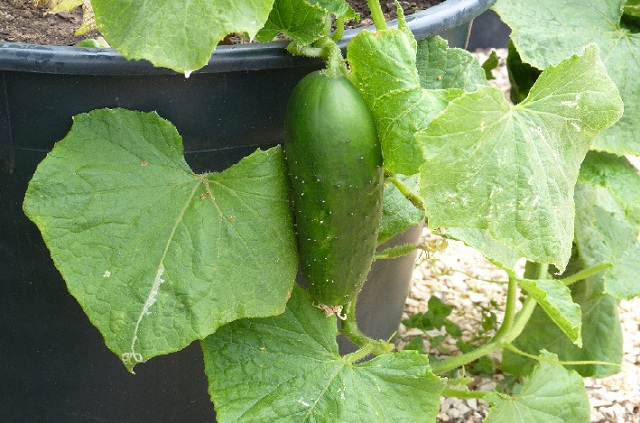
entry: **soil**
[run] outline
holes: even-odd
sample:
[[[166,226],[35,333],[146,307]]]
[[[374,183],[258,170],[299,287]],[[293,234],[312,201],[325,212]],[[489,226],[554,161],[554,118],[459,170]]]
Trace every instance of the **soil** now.
[[[74,32],[80,25],[82,21],[82,12],[80,8],[71,13],[48,14],[46,7],[36,5],[33,0],[0,0],[0,42],[17,42],[34,44],[65,45],[75,45],[85,38],[95,38],[100,35],[96,30],[79,37],[73,36]],[[399,1],[406,15],[412,14],[417,10],[421,10],[442,2],[444,0],[412,0],[408,1]],[[360,22],[346,25],[357,26],[364,26],[373,24],[368,11],[366,0],[347,0],[361,16]],[[394,1],[390,0],[382,3],[383,13],[390,19],[394,19],[396,15],[396,7]]]
[[[80,8],[76,9],[73,13],[67,13],[47,14],[47,7],[37,6],[32,0],[0,0],[0,41],[36,44],[65,45],[75,45],[83,39],[96,37],[100,34],[95,31],[86,34],[82,37],[76,37],[72,35],[82,22],[82,12]]]

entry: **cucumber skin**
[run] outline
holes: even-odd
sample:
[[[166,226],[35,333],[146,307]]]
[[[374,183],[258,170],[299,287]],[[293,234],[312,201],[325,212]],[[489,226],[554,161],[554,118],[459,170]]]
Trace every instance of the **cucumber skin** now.
[[[355,300],[365,281],[371,265],[377,244],[377,238],[382,216],[383,175],[382,154],[373,117],[360,94],[345,76],[336,77],[317,71],[306,76],[298,83],[291,96],[285,118],[285,151],[292,189],[301,270],[312,298],[317,302],[329,306],[339,306]]]

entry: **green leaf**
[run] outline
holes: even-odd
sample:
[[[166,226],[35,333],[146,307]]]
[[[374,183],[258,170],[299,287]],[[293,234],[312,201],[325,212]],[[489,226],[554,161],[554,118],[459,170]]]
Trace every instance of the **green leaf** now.
[[[444,323],[444,326],[447,333],[448,334],[456,338],[461,338],[463,334],[461,328],[455,323],[450,320],[446,319]]]
[[[53,14],[63,12],[71,13],[75,8],[82,6],[84,0],[57,0],[51,5],[53,6],[48,13],[52,13]]]
[[[581,327],[583,347],[579,348],[568,338],[540,307],[536,308],[522,333],[513,344],[517,348],[530,354],[535,354],[541,349],[546,349],[558,355],[561,361],[587,361],[617,363],[621,363],[623,342],[618,310],[618,303],[612,296],[602,294],[603,284],[602,279],[598,276],[571,285],[572,298],[582,308],[582,322]],[[503,353],[502,370],[518,376],[529,374],[535,364],[534,360],[527,358],[505,349]],[[597,363],[566,366],[577,371],[583,376],[604,377],[617,373],[620,367]]]
[[[302,288],[295,287],[285,312],[277,317],[258,319],[245,319],[228,324],[202,342],[206,373],[209,379],[209,391],[216,408],[217,418],[220,423],[263,422],[369,422],[434,421],[439,407],[439,396],[446,382],[432,374],[426,356],[412,350],[379,356],[369,361],[356,364],[349,361],[349,356],[340,357],[336,340],[337,330],[335,317],[326,318],[322,311],[312,306],[310,296]]]
[[[430,226],[488,229],[492,237],[533,261],[554,264],[560,269],[564,268],[571,254],[574,215],[573,192],[580,165],[594,136],[615,122],[621,113],[622,105],[613,85],[599,59],[595,48],[591,47],[581,56],[575,56],[544,72],[531,90],[526,100],[514,107],[507,103],[499,89],[483,86],[452,101],[447,109],[430,123],[427,129],[414,136],[423,147],[426,160],[421,172],[421,196],[425,199]]]
[[[597,203],[596,192],[588,185],[581,183],[576,187],[576,243],[581,257],[588,268],[601,263],[609,263],[613,266],[604,274],[605,292],[619,299],[632,299],[640,294],[640,245],[638,241],[635,228],[625,221],[616,219],[615,215],[600,207]]]
[[[403,349],[403,351],[416,351],[420,353],[424,353],[424,341],[422,337],[415,337],[408,342]]]
[[[76,47],[100,48],[105,48],[105,46],[100,43],[100,42],[94,39],[84,39],[76,44]]]
[[[71,130],[39,166],[28,188],[24,204],[25,213],[36,223],[69,290],[104,337],[108,347],[121,358],[128,369],[155,356],[180,350],[194,340],[206,337],[223,324],[243,317],[268,316],[282,312],[295,278],[297,267],[296,245],[288,201],[288,183],[283,155],[279,148],[256,152],[223,172],[199,175],[193,174],[184,160],[181,139],[174,126],[154,113],[102,109],[76,116]]]
[[[497,266],[503,269],[511,276],[515,276],[514,269],[521,256],[518,252],[493,238],[487,230],[468,228],[449,228],[445,234],[446,238],[458,240],[463,242],[468,246],[477,250],[488,260]]]
[[[562,365],[549,363],[544,361],[539,363],[518,394],[513,397],[497,393],[493,393],[484,398],[493,405],[483,423],[528,423],[537,422],[560,423],[588,423],[590,419],[590,406],[582,378],[575,372],[564,369]],[[540,355],[543,360],[558,361],[558,356],[543,350]]]
[[[389,183],[385,187],[383,199],[383,208],[382,221],[378,237],[378,243],[380,244],[405,231],[414,226],[418,225],[425,217],[424,212],[415,207],[394,185]],[[402,175],[396,175],[397,178],[415,192],[417,192],[418,180],[418,176],[416,175],[409,177]]]
[[[573,302],[571,295],[571,291],[560,281],[552,279],[543,279],[539,280],[518,280],[519,285],[525,289],[529,295],[535,299],[540,307],[544,310],[551,319],[569,338],[577,347],[582,347],[581,328],[581,309],[579,305]]]
[[[309,44],[316,40],[320,37],[325,26],[325,19],[327,12],[318,5],[313,5],[305,0],[275,0],[273,8],[265,25],[257,34],[256,39],[262,42],[270,41],[275,38],[278,34],[282,33],[301,45]]]
[[[434,36],[418,41],[417,48],[416,64],[422,88],[435,90],[439,89],[456,88],[468,91],[475,91],[477,85],[486,85],[487,79],[485,70],[480,65],[477,59],[465,50],[457,48],[448,48],[448,42],[439,36]]]
[[[307,0],[310,5],[316,5],[337,17],[344,17],[347,19],[352,19],[356,18],[356,14],[350,5],[346,0]]]
[[[585,46],[594,43],[598,45],[602,57],[611,78],[618,87],[625,106],[624,115],[616,125],[596,137],[593,144],[594,149],[618,154],[640,154],[640,122],[637,118],[640,114],[640,78],[635,77],[640,73],[640,34],[632,33],[622,27],[620,22],[624,0],[568,0],[560,2],[553,0],[544,0],[533,2],[521,0],[498,0],[494,6],[503,21],[512,28],[512,39],[524,61],[540,69],[559,63],[562,59],[581,52]]]
[[[413,139],[414,133],[427,127],[434,116],[445,108],[450,100],[458,96],[463,91],[454,88],[445,90],[431,91],[422,88],[420,77],[416,68],[416,40],[401,29],[389,29],[376,32],[362,31],[348,44],[347,57],[351,67],[350,79],[360,92],[375,118],[384,156],[386,169],[399,174],[412,175],[417,173],[424,160],[420,146]]]
[[[495,79],[491,71],[497,68],[499,64],[499,57],[494,49],[492,50],[488,58],[483,62],[481,66],[484,70],[486,75],[486,79],[489,80]]]
[[[265,25],[256,36],[257,40],[263,42],[270,41],[280,34],[284,34],[299,45],[308,45],[320,38],[325,32],[325,22],[330,13],[338,17],[344,17],[351,20],[357,15],[345,0],[275,0],[273,8]]]
[[[412,315],[407,319],[402,322],[405,326],[412,328],[417,328],[426,331],[433,329],[438,329],[444,326],[447,320],[446,318],[451,314],[453,307],[445,304],[436,296],[431,296],[428,301],[428,308],[426,312],[416,313]]]
[[[159,0],[134,1],[126,0],[91,0],[99,29],[109,45],[115,48],[128,59],[146,59],[158,67],[165,67],[180,72],[189,72],[201,68],[208,62],[215,47],[228,33],[247,33],[252,39],[264,25],[271,10],[274,0],[234,0],[231,6],[227,0],[174,0],[170,2]]]
[[[606,187],[615,197],[624,210],[624,215],[629,219],[629,223],[635,227],[637,232],[640,228],[640,176],[635,166],[625,157],[619,157],[606,153],[592,152],[588,153],[581,167],[578,180],[594,186]],[[610,211],[615,211],[605,207],[601,204],[600,206]]]

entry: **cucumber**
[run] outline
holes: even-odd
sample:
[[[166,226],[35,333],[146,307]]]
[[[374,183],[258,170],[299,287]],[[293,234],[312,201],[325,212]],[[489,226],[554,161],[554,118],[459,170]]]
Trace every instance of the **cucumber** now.
[[[321,70],[306,76],[298,83],[290,98],[285,118],[284,145],[292,191],[301,270],[312,298],[323,306],[341,306],[353,301],[361,290],[371,266],[382,216],[383,173],[381,149],[373,117],[358,91],[345,76],[332,76]]]

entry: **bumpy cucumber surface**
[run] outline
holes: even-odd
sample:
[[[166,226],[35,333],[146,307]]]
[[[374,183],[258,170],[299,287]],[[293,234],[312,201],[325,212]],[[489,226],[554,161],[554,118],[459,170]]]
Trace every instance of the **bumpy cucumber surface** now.
[[[302,273],[306,280],[308,289],[315,301],[328,306],[339,306],[354,300],[364,284],[375,252],[382,211],[383,177],[382,154],[372,114],[359,93],[345,76],[335,77],[319,71],[310,74],[301,80],[292,93],[285,118],[285,150],[293,194],[298,243]]]

